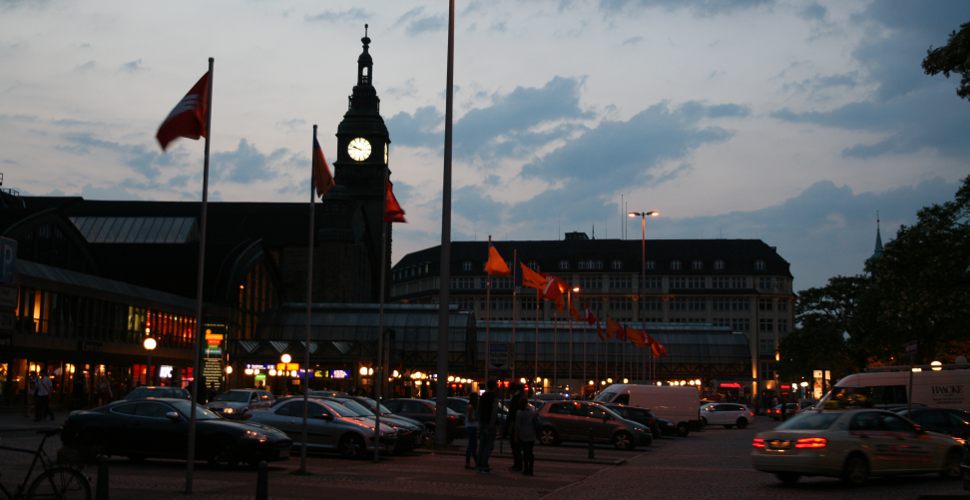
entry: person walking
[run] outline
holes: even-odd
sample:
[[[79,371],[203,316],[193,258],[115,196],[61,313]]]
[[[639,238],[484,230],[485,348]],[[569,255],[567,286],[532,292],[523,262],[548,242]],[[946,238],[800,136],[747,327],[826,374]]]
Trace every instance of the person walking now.
[[[497,384],[495,380],[488,380],[486,385],[487,389],[482,395],[480,400],[479,417],[479,433],[480,437],[479,448],[479,458],[477,462],[477,469],[479,473],[486,474],[490,472],[489,461],[490,456],[494,447],[494,441],[496,436],[497,426],[498,401],[497,398]]]
[[[97,389],[98,405],[102,406],[108,403],[112,400],[112,393],[111,386],[106,375],[104,375],[99,378],[97,385]]]
[[[516,415],[521,405],[521,401],[526,399],[523,386],[520,384],[514,384],[512,390],[512,396],[509,402],[509,411],[504,426],[503,433],[509,440],[513,458],[513,464],[509,470],[516,471],[522,471],[522,451],[517,440],[515,435],[516,431],[515,423]]]
[[[51,421],[55,419],[53,413],[50,409],[50,398],[53,391],[52,384],[46,369],[42,369],[35,385],[35,393],[36,409],[35,422],[38,422],[45,418],[49,417]]]
[[[537,414],[525,397],[518,399],[519,407],[515,419],[514,427],[515,431],[514,434],[521,452],[522,468],[522,474],[529,476],[534,475],[534,447],[536,439],[537,418]]]
[[[465,469],[473,469],[472,461],[475,463],[474,467],[477,468],[478,458],[478,452],[479,402],[479,395],[473,391],[469,396],[465,412],[465,427],[466,431],[467,443],[465,458]]]

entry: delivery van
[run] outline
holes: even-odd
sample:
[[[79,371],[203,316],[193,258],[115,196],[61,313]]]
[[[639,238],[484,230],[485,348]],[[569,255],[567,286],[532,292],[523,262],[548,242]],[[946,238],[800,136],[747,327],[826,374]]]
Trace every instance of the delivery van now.
[[[594,400],[599,402],[621,404],[638,407],[649,408],[657,417],[671,421],[676,427],[679,435],[686,436],[690,430],[700,429],[699,400],[699,393],[695,387],[687,386],[662,386],[646,384],[612,384],[601,391]]]
[[[953,369],[936,371],[926,370],[912,373],[908,369],[897,371],[880,371],[866,372],[849,375],[839,380],[832,389],[819,402],[815,407],[824,408],[871,407],[899,407],[909,405],[912,393],[912,405],[943,408],[950,408],[970,411],[970,369]]]

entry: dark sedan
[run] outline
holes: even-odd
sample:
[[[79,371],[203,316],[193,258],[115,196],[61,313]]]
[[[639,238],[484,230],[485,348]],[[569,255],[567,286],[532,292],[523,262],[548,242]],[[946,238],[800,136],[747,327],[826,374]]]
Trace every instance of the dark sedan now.
[[[430,400],[401,398],[387,400],[382,403],[395,414],[407,417],[423,423],[430,434],[434,434],[436,425],[436,403]],[[447,421],[446,438],[448,442],[461,437],[464,431],[464,416],[448,408],[447,413]]]
[[[612,410],[625,419],[637,422],[649,428],[654,438],[658,438],[665,433],[662,427],[662,423],[649,409],[616,404],[605,404],[606,407]],[[677,429],[670,429],[670,434],[675,434]]]
[[[187,455],[187,440],[192,402],[183,399],[163,398],[136,400],[122,400],[95,409],[75,411],[70,414],[64,423],[61,439],[66,447],[77,449],[84,456],[110,455],[126,456],[134,460],[149,458],[164,458],[185,459]],[[262,460],[270,461],[287,459],[293,442],[281,431],[269,426],[228,420],[197,404],[195,408],[197,441],[195,454],[198,459],[233,465],[243,462],[254,464]]]
[[[966,440],[970,439],[970,413],[959,409],[914,407],[910,409],[903,409],[895,410],[898,414],[908,418],[926,430],[951,435]]]

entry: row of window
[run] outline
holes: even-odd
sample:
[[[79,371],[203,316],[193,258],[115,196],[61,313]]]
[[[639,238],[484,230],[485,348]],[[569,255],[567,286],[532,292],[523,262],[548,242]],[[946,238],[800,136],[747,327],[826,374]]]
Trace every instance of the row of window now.
[[[702,289],[749,290],[751,286],[750,278],[743,276],[720,277],[716,276],[670,276],[666,278],[669,290]],[[637,289],[637,277],[633,275],[621,275],[595,276],[579,275],[576,283],[581,290],[601,292],[606,291],[633,291]],[[489,278],[476,276],[459,276],[451,278],[452,290],[465,290],[484,289],[489,282],[492,289],[499,290],[511,290],[514,284],[512,278],[508,277]],[[757,289],[762,292],[779,291],[788,291],[789,279],[784,277],[762,277],[757,279]],[[642,290],[662,291],[664,278],[659,276],[648,276],[643,278]]]
[[[667,264],[670,271],[679,271],[683,270],[702,271],[709,268],[715,271],[725,271],[728,267],[723,259],[715,259],[708,268],[703,260],[695,259],[690,261],[672,260]],[[573,262],[567,259],[563,259],[558,262],[557,271],[568,271],[574,269],[580,271],[598,271],[606,268],[604,261],[597,259],[584,259]],[[428,274],[430,270],[430,263],[422,263],[417,265],[408,266],[394,271],[393,280],[402,280]],[[471,272],[482,271],[484,267],[484,262],[462,261],[462,272]],[[768,269],[764,259],[756,259],[753,263],[753,272],[763,272]],[[609,262],[609,270],[614,271],[624,271],[624,262],[617,259]],[[654,260],[647,260],[643,265],[646,270],[658,270],[658,262]],[[532,269],[537,271],[539,267],[537,261],[530,261],[525,264]],[[514,262],[508,261],[507,265],[512,268]],[[630,269],[636,271],[640,269]]]
[[[751,310],[751,302],[749,298],[739,297],[675,297],[667,301],[667,311],[678,312],[683,311],[700,313],[709,311],[720,312],[735,312],[746,313]],[[604,311],[632,311],[639,305],[640,310],[646,312],[662,312],[664,300],[658,297],[647,297],[642,300],[597,298],[591,301],[578,300],[572,305],[578,310],[588,309],[598,314]],[[484,311],[486,307],[486,299],[480,296],[456,298],[456,301],[462,309]],[[763,299],[758,302],[760,311],[771,312],[775,310],[779,312],[787,312],[789,307],[787,300],[769,300]],[[491,297],[490,301],[491,311],[512,311],[512,300],[508,297]],[[536,308],[536,297],[519,297],[520,311],[530,311]],[[768,330],[772,329],[770,318],[762,318],[761,322],[766,322]],[[787,319],[781,319],[786,326],[783,332],[787,334]],[[691,321],[698,320],[694,317]]]
[[[78,296],[24,287],[18,290],[18,302],[14,312],[18,331],[38,334],[101,341],[113,341],[140,344],[148,332],[161,345],[179,347],[192,347],[195,331],[195,316],[148,309],[94,298]]]

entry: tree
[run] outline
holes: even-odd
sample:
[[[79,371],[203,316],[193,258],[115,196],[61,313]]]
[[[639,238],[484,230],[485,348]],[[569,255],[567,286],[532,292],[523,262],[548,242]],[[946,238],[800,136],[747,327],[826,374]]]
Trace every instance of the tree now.
[[[927,75],[935,75],[942,72],[949,79],[950,73],[959,74],[962,78],[956,93],[962,98],[970,100],[970,22],[961,25],[959,32],[951,32],[946,46],[935,48],[930,48],[922,63],[922,67]]]
[[[951,362],[958,355],[968,355],[970,315],[970,177],[966,177],[952,201],[923,208],[918,213],[918,222],[912,226],[901,226],[895,239],[885,245],[882,256],[869,262],[868,269],[872,278],[872,285],[861,299],[864,311],[875,328],[865,333],[865,342],[889,349],[882,354],[883,361],[905,360],[905,345],[915,340],[918,345],[917,362],[927,362],[934,359]]]

